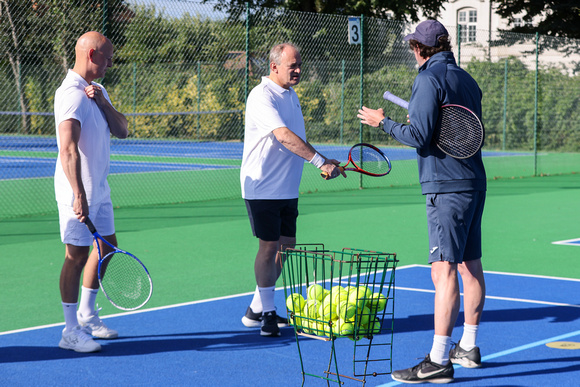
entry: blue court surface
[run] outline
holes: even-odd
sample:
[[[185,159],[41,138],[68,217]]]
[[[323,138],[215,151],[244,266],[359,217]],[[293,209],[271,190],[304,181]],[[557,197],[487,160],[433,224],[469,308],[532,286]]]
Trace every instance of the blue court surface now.
[[[182,163],[157,161],[124,161],[112,160],[110,174],[176,171],[187,170],[238,168],[238,166],[218,164],[220,160],[241,160],[243,152],[243,142],[204,142],[125,139],[127,140],[111,139],[111,155],[126,156],[144,156],[162,158],[170,157],[215,160],[216,163],[209,162],[199,163]],[[35,157],[31,152],[31,157],[19,156],[0,156],[0,180],[53,177],[56,158],[44,157]],[[0,141],[0,151],[43,152],[58,152],[56,138],[41,137],[1,136]],[[327,157],[336,159],[343,162],[348,161],[348,151],[351,145],[317,145],[317,149]],[[416,159],[416,151],[411,148],[392,147],[382,149],[391,161]],[[483,157],[512,156],[522,155],[522,153],[489,152],[484,150]]]
[[[57,348],[62,324],[0,334],[0,379],[5,386],[145,386],[301,386],[302,378],[298,348],[292,328],[283,328],[281,338],[263,338],[257,330],[244,327],[240,320],[251,299],[251,293],[239,295],[104,317],[107,324],[121,333],[118,339],[109,341],[101,340],[102,351],[94,354],[81,354]],[[576,346],[553,348],[545,345],[552,342],[580,342],[580,280],[576,280],[487,272],[486,276],[488,296],[478,338],[483,358],[483,367],[478,369],[455,368],[455,386],[571,386],[580,384],[580,349]],[[407,266],[396,268],[395,313],[393,347],[393,369],[407,368],[418,363],[430,350],[433,332],[432,312],[433,292],[429,266]],[[329,364],[330,342],[300,337],[300,345],[306,373],[322,374]],[[353,342],[345,338],[336,339],[338,365],[341,374],[352,375]],[[398,386],[388,375],[367,377],[366,386]],[[306,375],[304,386],[326,386],[326,381]],[[279,312],[284,310],[284,289],[277,289],[276,300]],[[452,338],[457,342],[461,337],[462,314]],[[361,386],[360,382],[342,378],[345,386]],[[55,300],[55,309],[61,306]]]

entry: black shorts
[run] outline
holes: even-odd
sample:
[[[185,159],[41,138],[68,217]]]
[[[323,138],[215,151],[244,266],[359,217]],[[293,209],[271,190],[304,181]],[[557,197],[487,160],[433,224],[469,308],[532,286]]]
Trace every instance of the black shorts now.
[[[296,222],[298,215],[298,198],[295,199],[275,200],[245,200],[253,235],[264,241],[278,241],[280,236],[289,237],[296,237]]]

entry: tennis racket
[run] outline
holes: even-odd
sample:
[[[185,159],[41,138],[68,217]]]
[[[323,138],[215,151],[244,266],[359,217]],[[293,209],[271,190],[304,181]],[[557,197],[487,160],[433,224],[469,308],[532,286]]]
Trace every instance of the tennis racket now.
[[[352,171],[375,177],[384,176],[388,174],[391,170],[391,163],[387,156],[379,149],[371,144],[361,143],[355,145],[350,149],[346,166],[339,166],[340,171]],[[320,175],[326,179],[328,175],[323,171]],[[352,168],[347,166],[352,163]]]
[[[151,296],[153,287],[151,278],[147,269],[139,259],[130,253],[120,249],[110,243],[101,236],[97,231],[91,220],[87,217],[85,223],[89,230],[92,234],[96,243],[99,255],[98,272],[98,280],[101,288],[104,294],[115,307],[124,310],[135,310],[140,308],[146,304]],[[114,249],[104,257],[102,257],[99,240]]]
[[[441,107],[441,128],[434,133],[433,140],[437,147],[446,154],[457,159],[465,159],[473,156],[480,150],[483,144],[484,136],[484,128],[482,123],[475,113],[463,106],[454,104],[449,104]],[[387,91],[383,94],[383,98],[400,106],[408,110],[408,102]]]

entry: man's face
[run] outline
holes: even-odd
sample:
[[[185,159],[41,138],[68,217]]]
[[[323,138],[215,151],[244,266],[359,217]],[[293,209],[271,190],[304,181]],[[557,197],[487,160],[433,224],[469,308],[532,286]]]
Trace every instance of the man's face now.
[[[107,69],[112,66],[113,50],[112,44],[108,41],[107,41],[92,52],[92,60],[94,67],[96,78],[103,78]]]
[[[282,87],[287,89],[298,84],[300,80],[301,68],[302,62],[301,57],[297,50],[291,47],[286,47],[282,53],[280,61],[280,64],[271,63],[271,69],[275,78],[274,81]]]

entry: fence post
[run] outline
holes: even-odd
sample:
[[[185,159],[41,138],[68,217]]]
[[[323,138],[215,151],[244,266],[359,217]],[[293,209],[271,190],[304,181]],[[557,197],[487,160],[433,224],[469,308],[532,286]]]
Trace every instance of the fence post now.
[[[360,30],[361,36],[360,59],[360,102],[359,106],[362,108],[364,101],[364,68],[365,38],[364,40],[365,35],[364,30],[365,32],[364,23],[364,15],[361,14],[361,23]],[[359,142],[362,143],[363,139],[363,127],[362,123],[359,123]],[[363,188],[363,174],[359,174],[359,188]]]
[[[136,85],[137,79],[137,71],[136,62],[133,62],[133,111],[134,115],[136,112],[136,95],[137,83]],[[136,135],[137,130],[136,125],[136,115],[135,115],[133,117],[133,130]]]
[[[502,148],[505,152],[506,148],[506,141],[507,121],[507,89],[508,85],[507,83],[508,77],[507,79],[508,73],[508,61],[507,57],[505,61],[504,74],[504,93],[503,126],[503,131]]]
[[[245,79],[244,92],[245,94],[244,107],[247,102],[249,91],[249,83],[250,47],[250,14],[250,6],[249,2],[246,2],[246,21],[245,52],[246,57],[245,70]],[[245,128],[243,116],[244,118],[243,111],[240,116],[241,118],[241,138],[243,142]]]
[[[344,109],[345,87],[345,61],[346,60],[342,59],[341,90],[341,111],[340,132],[340,144],[343,144],[344,118]]]
[[[107,0],[104,0],[103,3],[102,25],[102,34],[105,36],[107,36],[108,23],[108,4]]]
[[[539,34],[540,33],[536,32],[536,57],[535,86],[535,94],[534,117],[534,172],[534,176],[537,176],[537,147],[538,143],[537,134],[538,109],[538,87],[539,87],[538,83],[539,63]]]
[[[461,24],[458,24],[457,35],[457,44],[458,50],[457,61],[457,65],[460,66],[461,60]]]
[[[198,59],[197,64],[197,113],[198,111],[196,122],[196,131],[195,135],[196,141],[199,137],[200,125],[200,120],[201,102],[201,93],[202,91],[201,86],[202,88],[201,81],[201,63]]]

